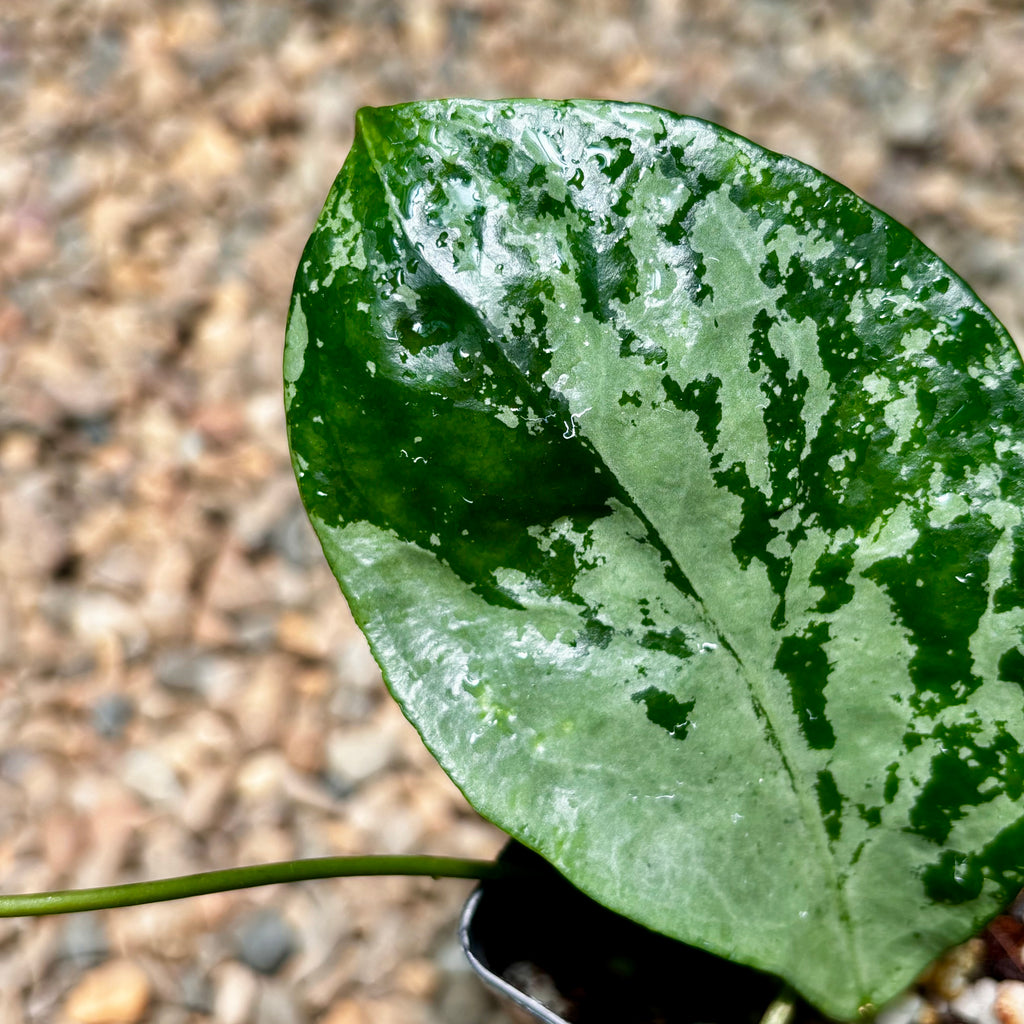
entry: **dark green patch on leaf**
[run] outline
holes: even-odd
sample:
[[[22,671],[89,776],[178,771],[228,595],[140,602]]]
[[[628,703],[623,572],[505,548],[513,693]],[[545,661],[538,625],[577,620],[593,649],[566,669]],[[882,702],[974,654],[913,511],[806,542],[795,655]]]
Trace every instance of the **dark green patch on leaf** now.
[[[695,707],[696,701],[679,702],[673,695],[649,686],[643,691],[632,694],[631,700],[636,703],[644,703],[648,720],[666,731],[673,739],[685,740],[689,726],[689,716]]]
[[[786,636],[779,647],[774,666],[789,680],[793,707],[807,742],[815,750],[833,749],[836,737],[826,714],[825,687],[828,681],[829,665],[824,643],[829,638],[829,625],[824,622],[816,622],[801,634]]]
[[[818,802],[825,828],[829,838],[833,842],[839,839],[842,828],[842,819],[841,814],[845,800],[839,792],[834,777],[831,772],[825,770],[818,772],[816,787]]]

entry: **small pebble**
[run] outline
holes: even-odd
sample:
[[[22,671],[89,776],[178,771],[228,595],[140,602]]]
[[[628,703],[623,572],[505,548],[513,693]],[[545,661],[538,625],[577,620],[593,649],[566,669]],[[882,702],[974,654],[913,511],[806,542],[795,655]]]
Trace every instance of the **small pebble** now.
[[[190,966],[184,970],[180,978],[178,993],[182,1007],[190,1011],[201,1014],[210,1014],[213,1007],[213,998],[212,987],[208,978],[203,975],[196,966]]]
[[[237,949],[239,960],[257,972],[268,975],[275,974],[296,949],[295,934],[276,909],[270,908],[255,912],[243,922],[237,932]]]
[[[107,963],[88,972],[70,992],[65,1005],[65,1015],[77,1024],[134,1024],[143,1018],[151,996],[150,982],[143,969],[131,960],[119,959]]]
[[[949,1003],[949,1009],[956,1018],[966,1024],[1000,1024],[995,1011],[995,1005],[1000,984],[991,978],[983,977],[974,982]]]
[[[93,967],[105,961],[109,954],[109,944],[104,919],[95,914],[68,915],[62,938],[63,954],[80,967]]]
[[[182,795],[182,788],[172,767],[162,755],[150,749],[134,748],[125,753],[121,767],[121,777],[125,785],[153,804],[168,804],[177,803]]]
[[[485,1017],[492,1004],[487,991],[477,977],[467,974],[451,975],[441,993],[438,1015],[446,1024],[475,1024]]]
[[[371,1018],[365,1001],[351,998],[346,998],[334,1004],[323,1019],[322,1024],[377,1024]]]
[[[262,987],[258,998],[255,1024],[307,1024],[308,1018],[288,986],[268,982]]]
[[[924,1003],[923,999],[914,992],[906,992],[884,1006],[875,1019],[875,1024],[916,1024],[919,1012]]]
[[[995,1014],[1000,1024],[1024,1024],[1024,982],[1010,980],[1000,982],[995,1004]]]
[[[280,519],[274,525],[270,534],[270,540],[273,547],[287,562],[300,569],[306,569],[313,565],[318,564],[323,555],[319,544],[303,508],[297,503]]]
[[[395,730],[385,731],[373,725],[332,730],[327,739],[326,748],[327,776],[332,786],[339,792],[343,793],[387,768],[398,755],[398,739]]]
[[[117,740],[121,738],[125,728],[135,715],[135,705],[131,699],[121,694],[106,694],[99,698],[93,706],[92,719],[93,729],[104,739]]]
[[[430,999],[439,987],[440,979],[439,971],[435,964],[424,957],[403,962],[396,973],[395,984],[396,990],[419,999]]]
[[[927,994],[944,1001],[953,1000],[962,992],[971,980],[980,974],[985,959],[985,942],[976,937],[949,950],[935,961],[920,979],[920,983]]]
[[[258,980],[251,970],[238,962],[228,961],[219,966],[213,973],[213,1015],[218,1024],[246,1024],[250,1021],[258,992]]]
[[[483,1018],[475,1018],[470,1021],[448,1017],[442,1013],[428,1016],[427,1011],[419,1004],[400,997],[386,996],[379,998],[354,998],[340,1000],[333,1005],[319,1024],[433,1024],[437,1021],[442,1021],[446,1024],[482,1024]]]
[[[332,649],[332,638],[321,629],[315,616],[295,610],[288,610],[281,615],[277,624],[277,642],[281,649],[313,661],[321,660],[329,657]]]
[[[157,681],[170,691],[203,694],[209,674],[214,670],[214,660],[211,656],[189,650],[171,649],[157,655],[154,666]]]

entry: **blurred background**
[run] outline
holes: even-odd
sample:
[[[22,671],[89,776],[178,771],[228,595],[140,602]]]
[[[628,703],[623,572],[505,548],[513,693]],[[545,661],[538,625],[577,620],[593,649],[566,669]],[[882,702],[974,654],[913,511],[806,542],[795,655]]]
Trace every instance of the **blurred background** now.
[[[102,884],[299,856],[380,851],[491,856],[502,838],[472,814],[391,703],[303,518],[287,457],[279,376],[284,320],[299,254],[350,143],[356,108],[445,95],[595,97],[642,101],[705,117],[821,168],[910,226],[973,285],[1018,340],[1024,340],[1024,9],[1018,0],[717,0],[251,0],[77,0],[5,0],[0,10],[0,890],[19,891]],[[469,885],[446,880],[325,881],[82,916],[0,922],[0,1021],[93,1024],[501,1024],[508,1019],[462,964],[453,924]]]

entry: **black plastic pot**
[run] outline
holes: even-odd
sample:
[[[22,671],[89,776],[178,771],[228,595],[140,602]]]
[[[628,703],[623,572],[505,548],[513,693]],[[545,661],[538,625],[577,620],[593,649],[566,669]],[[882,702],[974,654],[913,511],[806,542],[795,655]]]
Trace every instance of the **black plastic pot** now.
[[[471,895],[461,918],[460,939],[471,965],[482,978],[532,1018],[550,1024],[702,1024],[716,1021],[725,1024],[756,1024],[778,992],[779,981],[652,932],[604,908],[577,890],[533,853],[517,843],[509,843],[500,857],[530,869],[523,877],[483,882]]]

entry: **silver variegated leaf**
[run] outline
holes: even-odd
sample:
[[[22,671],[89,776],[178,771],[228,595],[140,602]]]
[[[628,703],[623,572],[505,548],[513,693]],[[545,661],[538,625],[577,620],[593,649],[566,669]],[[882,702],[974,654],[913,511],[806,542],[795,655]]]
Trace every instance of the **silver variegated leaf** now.
[[[302,258],[291,305],[285,367],[290,444],[303,498],[332,565],[394,693],[428,746],[478,811],[545,857],[596,900],[661,932],[785,977],[830,1016],[845,1017],[895,994],[933,956],[977,927],[1020,884],[1024,827],[1024,581],[1021,360],[1004,330],[958,277],[907,231],[822,174],[705,122],[642,106],[599,102],[443,101],[360,112],[357,138]]]

